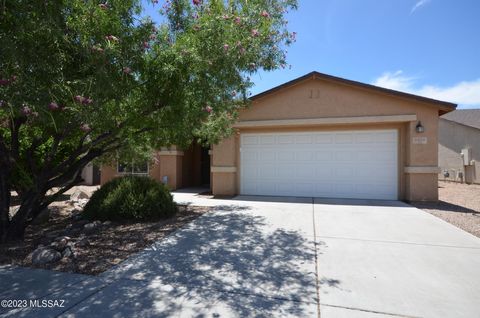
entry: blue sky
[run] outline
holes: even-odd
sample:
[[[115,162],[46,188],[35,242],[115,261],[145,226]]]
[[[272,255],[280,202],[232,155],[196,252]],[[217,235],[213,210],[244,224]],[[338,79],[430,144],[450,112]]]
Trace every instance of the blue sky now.
[[[480,1],[472,0],[299,0],[299,9],[288,14],[289,30],[297,32],[297,40],[288,50],[287,58],[291,68],[272,72],[261,72],[252,77],[255,85],[251,93],[256,94],[314,70],[336,76],[426,96],[459,104],[459,108],[480,108]],[[146,11],[152,15],[151,4]]]

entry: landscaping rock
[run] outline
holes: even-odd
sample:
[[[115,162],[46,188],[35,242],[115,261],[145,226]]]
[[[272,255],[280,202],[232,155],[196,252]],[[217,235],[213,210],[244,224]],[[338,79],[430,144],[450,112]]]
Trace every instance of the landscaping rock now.
[[[32,224],[38,225],[39,224],[44,224],[48,222],[50,217],[51,212],[49,208],[47,207],[39,213],[37,217],[32,221]]]
[[[93,222],[85,224],[84,227],[84,229],[88,232],[94,231],[94,230],[98,229],[98,228],[102,223],[99,221],[93,221]]]
[[[74,246],[80,247],[84,247],[89,245],[89,242],[87,238],[83,238],[74,244],[76,245]]]
[[[75,202],[74,203],[74,208],[77,210],[83,210],[84,206],[87,204],[88,200],[89,199],[81,199]]]
[[[73,201],[78,201],[82,199],[87,199],[87,202],[90,197],[87,193],[81,190],[77,189],[70,197],[70,200]]]
[[[62,257],[67,258],[71,257],[74,258],[75,258],[75,254],[74,250],[72,246],[68,246],[63,250],[62,255]]]
[[[60,252],[63,251],[69,242],[70,241],[70,237],[66,236],[61,236],[63,237],[58,237],[54,242],[50,244],[51,247]]]
[[[62,254],[54,249],[49,247],[38,247],[37,249],[32,252],[32,263],[35,265],[40,265],[55,262],[61,259],[62,258]]]
[[[10,207],[9,212],[9,214],[11,218],[16,214],[20,207],[21,206],[12,206],[14,207]]]

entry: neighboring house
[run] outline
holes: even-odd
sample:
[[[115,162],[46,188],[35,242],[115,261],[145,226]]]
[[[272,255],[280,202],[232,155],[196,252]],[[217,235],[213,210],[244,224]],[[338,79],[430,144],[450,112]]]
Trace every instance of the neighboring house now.
[[[439,116],[454,110],[455,104],[435,100],[365,84],[315,72],[311,73],[252,97],[252,105],[240,112],[238,121],[234,126],[236,133],[208,150],[195,145],[186,150],[173,148],[157,151],[155,164],[138,167],[102,167],[102,183],[124,173],[143,173],[166,183],[173,189],[204,184],[209,182],[213,195],[258,195],[407,200],[438,200],[438,126]]]
[[[439,122],[439,166],[442,170],[439,178],[470,183],[480,183],[480,109],[467,109],[463,110],[456,110],[442,116]],[[449,176],[447,179],[442,172],[447,171]]]

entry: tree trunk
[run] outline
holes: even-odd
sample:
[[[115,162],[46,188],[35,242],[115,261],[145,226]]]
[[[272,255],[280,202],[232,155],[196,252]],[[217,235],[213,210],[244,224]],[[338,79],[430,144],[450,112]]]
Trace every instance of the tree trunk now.
[[[11,193],[11,186],[8,180],[8,170],[5,166],[0,166],[0,242],[5,242],[7,239],[7,233],[10,223],[9,213],[10,209]]]
[[[34,216],[38,215],[38,210],[45,196],[46,190],[45,192],[41,191],[32,192],[28,191],[22,198],[22,202],[18,210],[15,214],[11,219],[6,233],[6,242],[15,241],[20,241],[24,239],[25,230],[28,224],[30,219]]]

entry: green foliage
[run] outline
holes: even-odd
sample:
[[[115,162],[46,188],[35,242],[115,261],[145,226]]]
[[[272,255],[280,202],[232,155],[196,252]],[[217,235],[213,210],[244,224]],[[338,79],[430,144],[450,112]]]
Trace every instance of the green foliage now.
[[[195,139],[210,143],[215,143],[232,132],[230,127],[240,109],[248,105],[248,91],[252,84],[248,76],[260,69],[271,70],[285,66],[285,49],[294,39],[294,34],[287,31],[284,15],[287,10],[296,8],[296,0],[177,0],[165,1],[162,7],[155,0],[147,4],[156,6],[163,16],[163,23],[157,24],[142,15],[141,0],[68,0],[46,1],[17,0],[0,2],[0,147],[1,154],[13,165],[10,181],[19,192],[26,192],[38,183],[39,176],[50,180],[74,170],[76,162],[85,157],[89,160],[99,157],[109,160],[119,155],[126,159],[151,156],[154,149],[169,145],[187,146]],[[36,185],[42,189],[51,185]]]
[[[168,218],[173,216],[177,213],[177,208],[167,187],[160,183],[148,177],[132,176],[126,176],[114,179],[104,185],[94,193],[84,209],[83,213],[89,220],[154,220]]]

